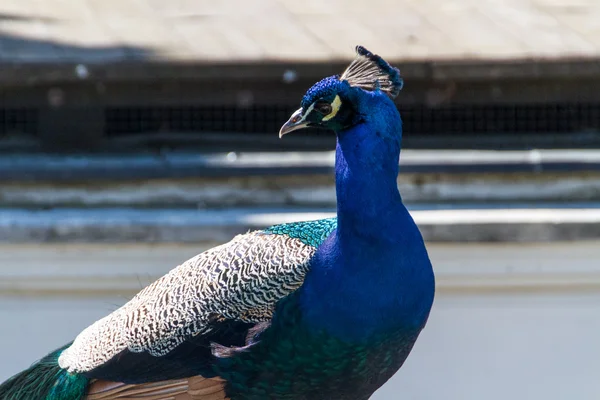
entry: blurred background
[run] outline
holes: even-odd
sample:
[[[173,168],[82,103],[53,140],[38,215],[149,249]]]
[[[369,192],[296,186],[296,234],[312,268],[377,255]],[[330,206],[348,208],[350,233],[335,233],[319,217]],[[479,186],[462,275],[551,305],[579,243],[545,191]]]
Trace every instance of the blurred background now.
[[[428,325],[403,369],[373,397],[377,400],[412,399],[418,400],[595,399],[600,398],[600,40],[600,0],[352,0],[346,1],[242,0],[3,0],[0,4],[0,332],[0,382],[71,339],[83,328],[121,305],[144,286],[189,257],[244,231],[280,222],[333,215],[336,206],[332,175],[334,136],[329,132],[303,131],[278,139],[278,128],[298,106],[304,91],[320,78],[342,72],[360,43],[401,68],[406,86],[396,101],[404,120],[404,147],[398,184],[426,239],[438,280],[437,298]]]

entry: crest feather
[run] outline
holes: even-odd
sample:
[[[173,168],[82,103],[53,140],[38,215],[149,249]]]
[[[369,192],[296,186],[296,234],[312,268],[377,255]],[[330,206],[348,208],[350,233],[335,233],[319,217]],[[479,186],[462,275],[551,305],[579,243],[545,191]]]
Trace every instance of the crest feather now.
[[[389,95],[392,99],[396,97],[402,88],[403,84],[399,69],[393,67],[379,56],[372,53],[362,46],[356,46],[357,56],[346,69],[339,80],[345,80],[352,86],[361,88],[365,90],[372,91],[379,89]]]

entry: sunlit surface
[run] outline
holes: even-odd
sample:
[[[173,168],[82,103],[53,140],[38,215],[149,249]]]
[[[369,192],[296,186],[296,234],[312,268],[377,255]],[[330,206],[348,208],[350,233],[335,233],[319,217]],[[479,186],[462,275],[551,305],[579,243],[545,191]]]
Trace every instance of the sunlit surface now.
[[[598,244],[571,244],[534,246],[432,245],[430,249],[441,285],[429,322],[402,370],[372,398],[378,400],[394,399],[427,400],[513,400],[517,399],[544,400],[597,400],[600,396],[600,289],[593,283],[596,276]],[[125,302],[127,297],[112,295],[90,297],[85,292],[69,296],[38,293],[31,296],[0,295],[0,319],[2,326],[0,337],[0,381],[27,366],[51,350],[71,340],[80,330]],[[71,250],[54,251],[50,248],[33,251],[18,247],[6,248],[0,268],[5,280],[21,276],[24,282],[46,274],[57,276],[79,272],[79,276],[101,274],[126,275],[127,264],[141,280],[133,286],[144,283],[142,270],[156,276],[195,252],[193,247],[124,248],[104,251],[102,247],[82,248],[73,246]],[[506,288],[489,288],[489,282],[503,282]],[[541,283],[519,288],[518,281]],[[458,282],[471,282],[462,289],[451,286]],[[560,286],[560,282],[574,282],[573,286]],[[42,285],[46,278],[38,278],[36,285]],[[60,285],[75,285],[66,280]],[[540,279],[542,275],[553,278]]]

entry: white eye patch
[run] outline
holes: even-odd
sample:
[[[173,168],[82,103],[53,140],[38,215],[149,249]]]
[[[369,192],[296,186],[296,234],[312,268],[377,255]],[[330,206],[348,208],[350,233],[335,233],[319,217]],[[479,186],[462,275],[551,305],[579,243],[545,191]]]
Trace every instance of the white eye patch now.
[[[332,110],[330,113],[322,118],[322,121],[328,121],[335,117],[341,107],[342,103],[340,98],[337,94],[336,96],[331,104]]]

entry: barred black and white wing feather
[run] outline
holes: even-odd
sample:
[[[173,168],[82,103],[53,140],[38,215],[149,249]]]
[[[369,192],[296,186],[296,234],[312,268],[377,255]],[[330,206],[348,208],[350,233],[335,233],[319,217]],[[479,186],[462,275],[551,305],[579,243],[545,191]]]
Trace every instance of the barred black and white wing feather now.
[[[256,324],[270,320],[276,303],[281,299],[294,291],[302,284],[310,260],[318,245],[335,227],[335,219],[276,226],[270,230],[253,232],[237,236],[230,242],[206,251],[180,265],[143,290],[122,307],[85,329],[59,357],[59,365],[70,372],[85,374],[93,378],[112,379],[104,371],[119,375],[121,383],[153,380],[153,369],[170,370],[168,376],[161,372],[156,377],[173,379],[183,377],[201,369],[201,365],[190,367],[186,357],[199,361],[208,350],[212,341],[229,345],[239,345],[244,343],[231,343],[242,337]],[[162,367],[147,365],[153,358],[161,358]],[[176,351],[185,344],[189,346],[182,353]],[[172,366],[173,362],[181,366],[180,372]],[[199,351],[193,358],[189,349]],[[311,228],[308,238],[306,226]],[[143,364],[144,368],[132,368]]]

